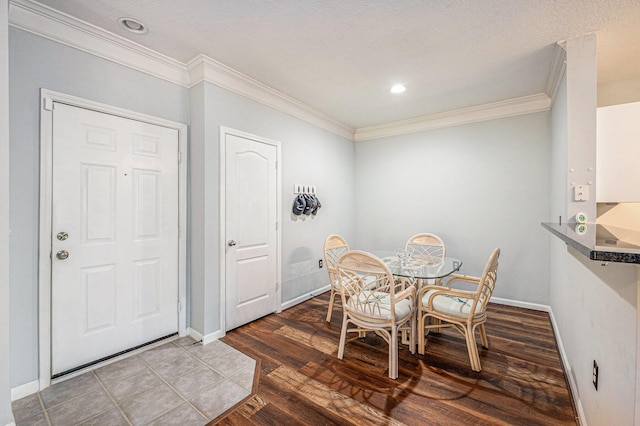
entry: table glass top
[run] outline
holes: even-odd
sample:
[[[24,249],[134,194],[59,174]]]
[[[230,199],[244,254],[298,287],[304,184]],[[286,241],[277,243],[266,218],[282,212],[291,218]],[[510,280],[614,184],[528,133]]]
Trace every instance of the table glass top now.
[[[459,270],[462,265],[462,261],[451,257],[427,259],[411,258],[408,262],[406,266],[401,266],[399,259],[395,254],[392,255],[388,252],[372,252],[383,260],[395,276],[407,277],[421,279],[432,279],[445,277]]]

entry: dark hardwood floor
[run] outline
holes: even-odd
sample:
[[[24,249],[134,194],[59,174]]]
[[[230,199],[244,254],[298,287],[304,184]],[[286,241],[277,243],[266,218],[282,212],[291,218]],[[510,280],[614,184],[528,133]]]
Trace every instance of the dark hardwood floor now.
[[[252,395],[244,402],[210,424],[231,425],[314,425],[337,424],[374,425],[404,424],[413,425],[561,425],[577,423],[550,321],[547,313],[490,303],[487,327],[490,349],[480,349],[482,373],[471,371],[463,337],[453,330],[443,329],[442,334],[429,334],[425,356],[411,354],[406,346],[399,345],[399,379],[388,379],[388,345],[372,332],[360,340],[352,333],[346,346],[344,360],[336,359],[342,316],[340,308],[335,309],[331,323],[324,322],[329,299],[326,293],[278,314],[273,314],[230,332],[221,340],[257,360],[256,384]]]

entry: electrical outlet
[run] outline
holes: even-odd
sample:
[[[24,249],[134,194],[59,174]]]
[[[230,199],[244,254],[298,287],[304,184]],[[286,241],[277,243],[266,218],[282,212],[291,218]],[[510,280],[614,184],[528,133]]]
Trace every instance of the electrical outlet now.
[[[592,381],[594,386],[597,392],[598,386],[598,381],[599,367],[596,361],[594,359],[593,364],[593,371],[592,376],[593,374]]]
[[[323,260],[321,259],[318,261],[319,269],[323,268]]]

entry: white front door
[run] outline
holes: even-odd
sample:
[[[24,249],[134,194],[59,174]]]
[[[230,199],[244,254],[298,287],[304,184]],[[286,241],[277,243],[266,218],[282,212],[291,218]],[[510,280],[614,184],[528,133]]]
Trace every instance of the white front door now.
[[[278,309],[277,290],[277,205],[278,201],[277,188],[277,146],[245,135],[224,133],[225,153],[225,175],[226,259],[225,264],[226,280],[226,330],[232,329],[273,312]]]
[[[53,112],[53,155],[51,312],[52,318],[52,377],[75,368],[176,332],[178,328],[178,187],[178,134],[177,130],[55,102]]]

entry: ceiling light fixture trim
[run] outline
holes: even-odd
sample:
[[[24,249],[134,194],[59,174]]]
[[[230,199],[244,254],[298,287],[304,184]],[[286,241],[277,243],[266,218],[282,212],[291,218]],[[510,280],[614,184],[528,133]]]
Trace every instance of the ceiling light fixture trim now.
[[[118,21],[121,26],[127,30],[134,33],[139,34],[144,34],[148,32],[147,26],[140,21],[134,18],[128,17],[121,17]]]

